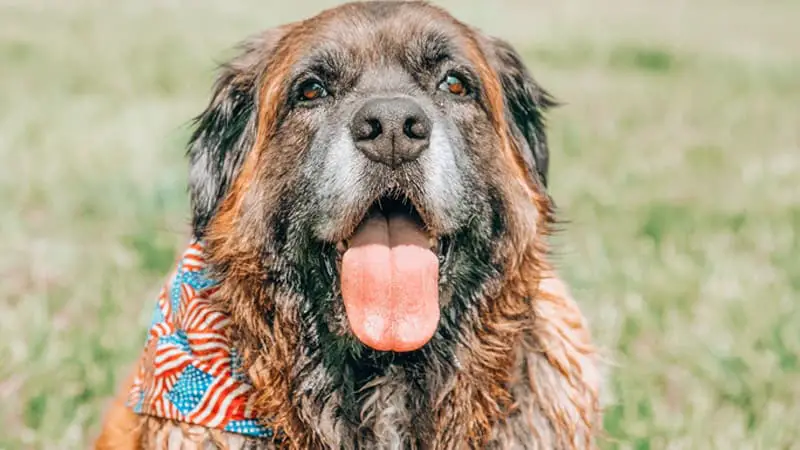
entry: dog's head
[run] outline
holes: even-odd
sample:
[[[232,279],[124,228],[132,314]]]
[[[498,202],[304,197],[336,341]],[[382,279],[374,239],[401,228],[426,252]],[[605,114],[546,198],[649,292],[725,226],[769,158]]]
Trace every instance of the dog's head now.
[[[306,344],[350,353],[410,352],[456,340],[465,323],[476,320],[473,307],[503,283],[503,276],[527,259],[545,224],[550,209],[546,189],[548,152],[542,114],[552,102],[527,71],[516,51],[504,41],[484,35],[433,6],[415,2],[370,2],[344,5],[307,20],[273,29],[246,42],[240,55],[225,66],[210,103],[199,118],[190,145],[190,186],[195,234],[209,241],[209,257],[219,278],[236,280],[240,303],[231,305],[256,315],[246,321],[267,323],[280,313],[304,335]]]

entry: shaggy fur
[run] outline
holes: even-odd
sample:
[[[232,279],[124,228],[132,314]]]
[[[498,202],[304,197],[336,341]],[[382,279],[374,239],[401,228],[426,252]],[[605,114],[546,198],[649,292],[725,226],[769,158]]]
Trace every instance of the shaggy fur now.
[[[371,2],[344,5],[304,21],[273,29],[245,42],[240,55],[224,67],[208,108],[200,115],[189,149],[194,234],[207,242],[211,275],[221,283],[213,301],[231,317],[230,341],[244,356],[245,366],[258,394],[257,411],[279,434],[276,442],[254,441],[212,430],[126,414],[119,403],[114,406],[96,448],[129,448],[112,443],[127,442],[137,448],[322,448],[451,449],[455,448],[554,449],[592,448],[600,419],[596,359],[587,326],[576,304],[548,261],[547,239],[555,217],[546,186],[549,153],[542,114],[554,103],[532,78],[515,50],[504,41],[484,35],[435,7],[419,2]],[[374,199],[401,194],[415,206],[439,245],[441,322],[434,337],[421,349],[406,353],[378,352],[359,343],[348,330],[340,293],[337,243],[351,234]],[[417,99],[442,137],[419,160],[396,169],[368,166],[363,159],[351,159],[338,130],[363,98],[389,91]],[[333,94],[312,104],[297,102],[297,90],[311,74],[321,79]],[[469,97],[454,99],[435,89],[443,73],[458,73],[471,88]],[[449,177],[448,184],[430,175],[434,169]]]

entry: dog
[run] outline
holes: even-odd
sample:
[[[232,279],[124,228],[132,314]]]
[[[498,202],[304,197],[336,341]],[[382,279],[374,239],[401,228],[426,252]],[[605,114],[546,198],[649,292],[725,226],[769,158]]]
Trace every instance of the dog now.
[[[547,190],[549,154],[544,114],[557,103],[533,78],[518,52],[506,41],[485,34],[429,3],[377,1],[344,4],[302,21],[270,29],[243,42],[237,56],[223,66],[207,108],[198,116],[188,148],[193,243],[173,273],[198,276],[167,284],[160,299],[159,321],[178,310],[209,326],[223,357],[214,360],[222,381],[239,383],[215,400],[190,389],[143,412],[142,398],[156,398],[150,391],[176,389],[182,375],[157,378],[170,370],[158,351],[201,358],[159,334],[165,349],[149,348],[106,416],[95,448],[213,448],[562,449],[595,448],[601,422],[599,360],[586,320],[552,265],[547,240],[556,223],[554,203]],[[225,403],[219,420],[184,411],[188,400]],[[196,371],[195,383],[212,373],[188,358],[181,368]],[[168,298],[199,302],[200,313]],[[202,280],[213,280],[213,287],[196,288]]]

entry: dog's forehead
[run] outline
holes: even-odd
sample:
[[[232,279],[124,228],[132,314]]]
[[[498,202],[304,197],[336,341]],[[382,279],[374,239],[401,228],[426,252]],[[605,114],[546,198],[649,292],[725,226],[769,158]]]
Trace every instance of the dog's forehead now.
[[[297,30],[306,44],[304,53],[300,60],[327,60],[350,64],[386,63],[395,60],[412,60],[424,64],[426,60],[433,60],[447,56],[459,57],[468,41],[468,30],[446,12],[424,3],[412,2],[365,2],[345,5],[325,12],[304,22]]]

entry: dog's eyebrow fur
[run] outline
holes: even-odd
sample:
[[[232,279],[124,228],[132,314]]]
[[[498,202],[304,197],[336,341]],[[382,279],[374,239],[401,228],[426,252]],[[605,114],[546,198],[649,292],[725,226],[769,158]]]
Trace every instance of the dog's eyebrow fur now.
[[[302,59],[296,70],[298,72],[296,76],[302,76],[303,73],[313,73],[326,81],[330,81],[334,80],[347,70],[349,61],[352,61],[352,56],[341,49],[333,48],[323,48],[316,51],[311,55]]]
[[[435,70],[441,64],[445,61],[452,58],[452,50],[445,35],[438,32],[427,32],[410,45],[410,50],[406,54],[413,71],[428,72]]]

